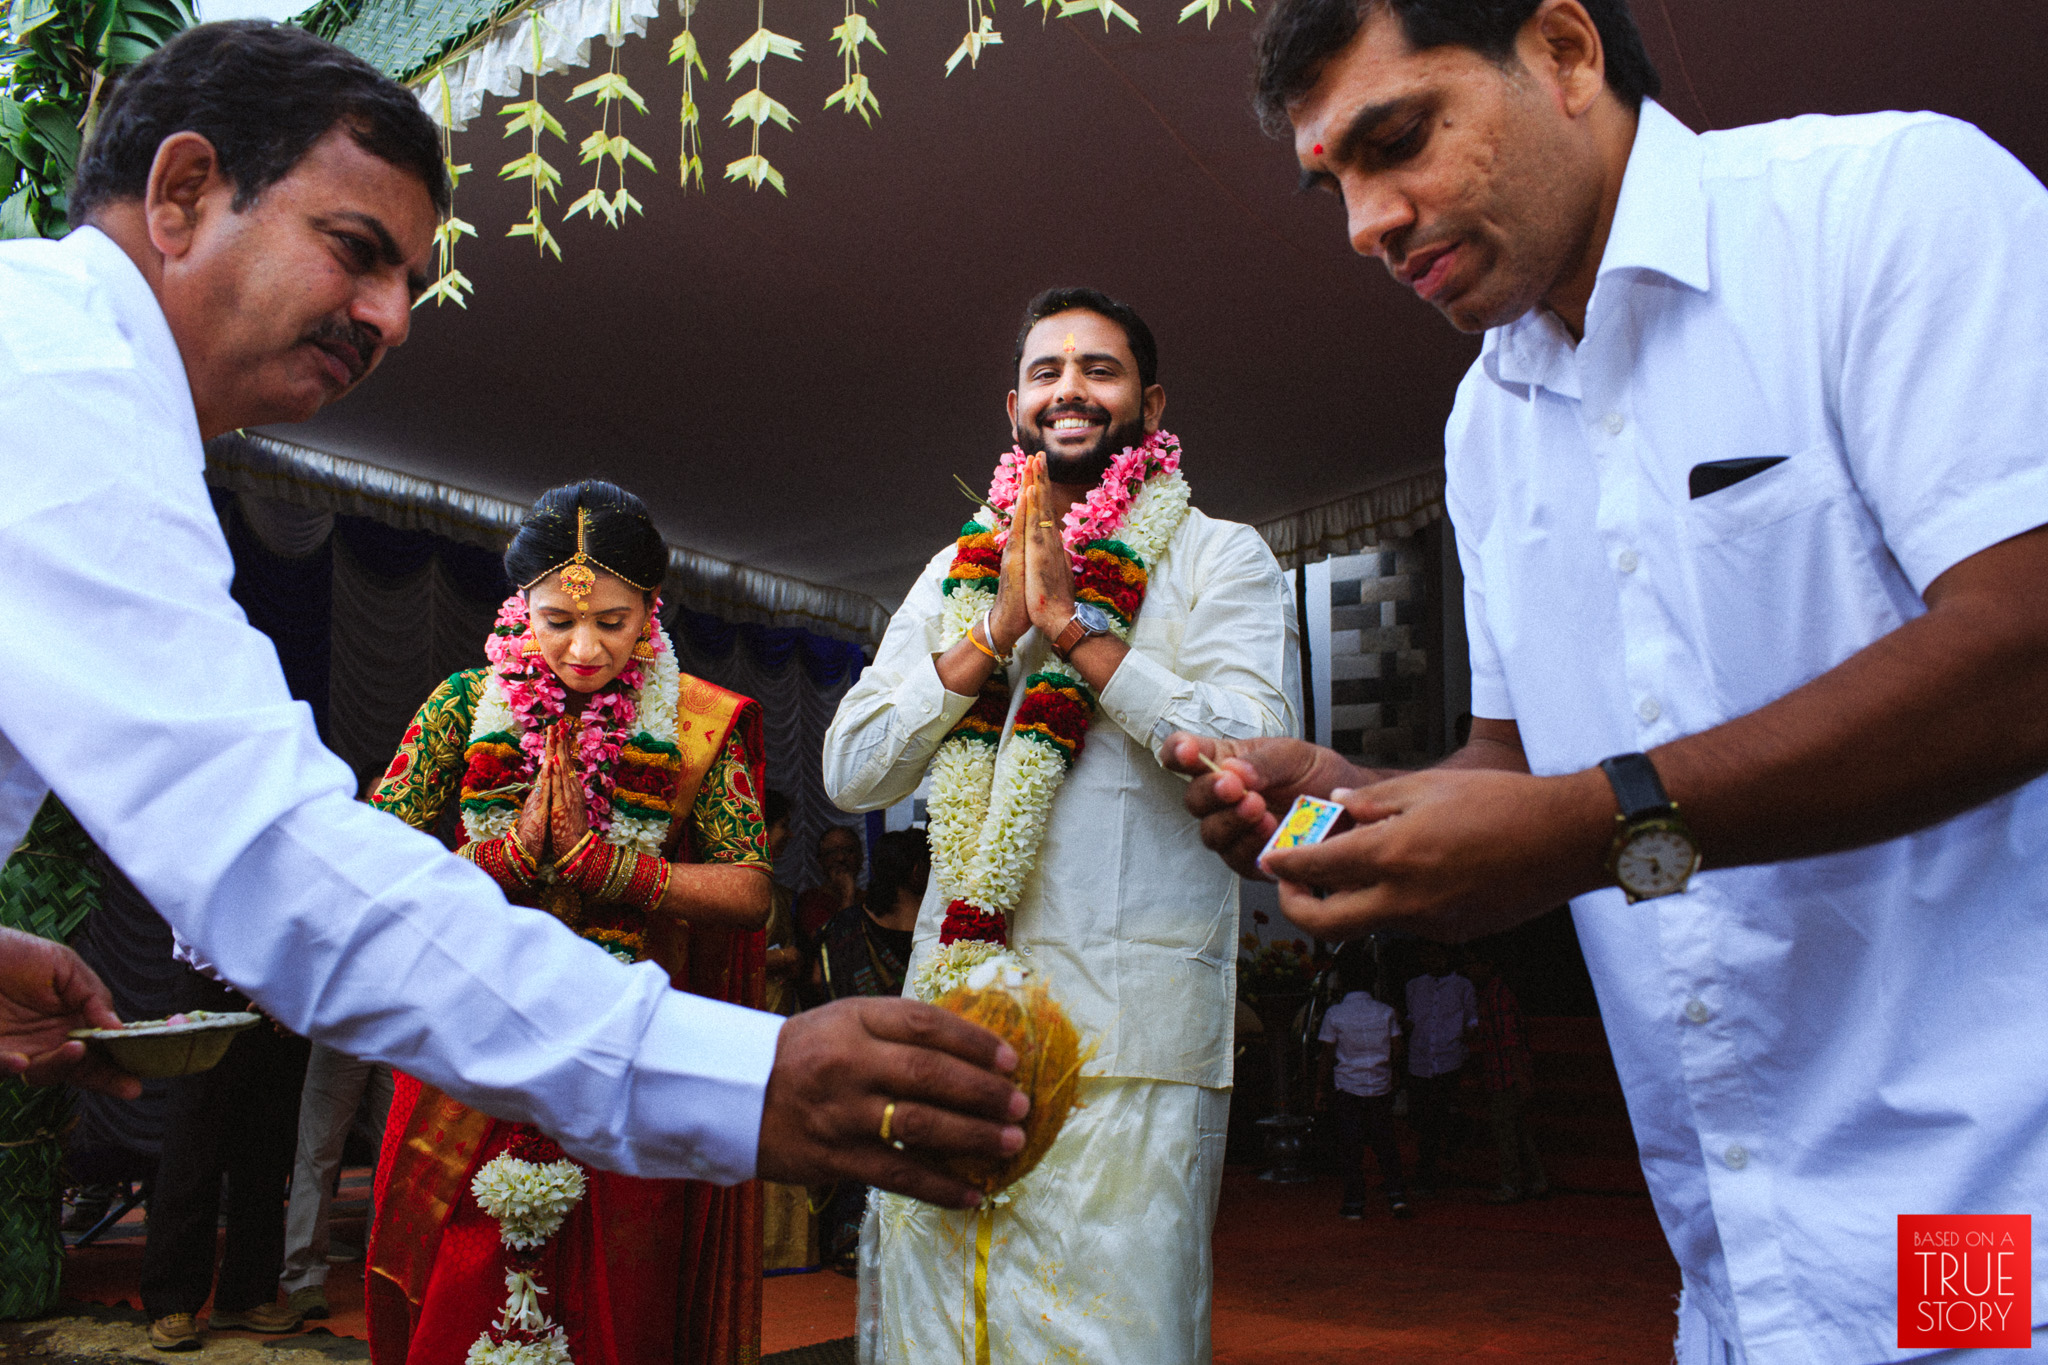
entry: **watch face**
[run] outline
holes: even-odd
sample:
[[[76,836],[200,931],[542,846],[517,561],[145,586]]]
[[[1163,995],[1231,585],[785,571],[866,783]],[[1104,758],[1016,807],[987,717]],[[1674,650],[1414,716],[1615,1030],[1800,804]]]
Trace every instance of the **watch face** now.
[[[1633,833],[1619,851],[1614,863],[1616,878],[1622,887],[1638,899],[1668,895],[1683,889],[1697,865],[1698,854],[1695,846],[1685,834],[1670,829],[1648,828]]]
[[[1111,623],[1107,613],[1094,603],[1083,601],[1075,603],[1074,616],[1092,633],[1107,633],[1110,629]]]

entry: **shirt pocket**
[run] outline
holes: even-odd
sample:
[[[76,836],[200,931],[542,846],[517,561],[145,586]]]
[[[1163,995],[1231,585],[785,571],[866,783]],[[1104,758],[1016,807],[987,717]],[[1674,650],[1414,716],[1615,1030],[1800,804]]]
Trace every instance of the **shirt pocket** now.
[[[1905,620],[1898,589],[1904,582],[1854,482],[1831,444],[1823,443],[1793,453],[1781,463],[1725,488],[1683,504],[1681,530],[1704,666],[1725,719],[1755,710],[1834,667]]]

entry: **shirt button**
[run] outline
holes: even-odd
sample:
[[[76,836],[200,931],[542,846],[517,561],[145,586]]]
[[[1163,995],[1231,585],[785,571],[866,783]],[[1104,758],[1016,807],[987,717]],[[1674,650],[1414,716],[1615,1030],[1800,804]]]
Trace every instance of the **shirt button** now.
[[[1611,412],[1602,419],[1602,426],[1607,433],[1612,436],[1618,436],[1624,430],[1625,420],[1621,414]]]
[[[1639,704],[1637,712],[1642,722],[1646,724],[1655,722],[1661,716],[1661,706],[1655,698],[1644,698]]]
[[[1749,1160],[1749,1155],[1745,1147],[1739,1144],[1735,1144],[1728,1147],[1723,1154],[1723,1160],[1729,1169],[1738,1171],[1745,1168]]]
[[[1622,550],[1617,559],[1617,565],[1622,573],[1634,573],[1639,566],[1639,556],[1632,550]]]
[[[1701,1024],[1707,1022],[1712,1016],[1712,1011],[1700,1000],[1695,998],[1688,1001],[1684,1008],[1684,1014],[1687,1020],[1695,1024]]]

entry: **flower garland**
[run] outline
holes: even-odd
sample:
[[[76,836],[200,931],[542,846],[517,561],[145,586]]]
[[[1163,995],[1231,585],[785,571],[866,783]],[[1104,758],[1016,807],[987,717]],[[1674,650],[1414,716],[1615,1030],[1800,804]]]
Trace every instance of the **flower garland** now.
[[[670,803],[680,765],[676,709],[681,680],[672,645],[659,623],[658,597],[635,655],[615,679],[587,700],[577,720],[576,750],[582,771],[588,824],[613,846],[659,856],[674,818]],[[534,637],[524,596],[515,592],[501,606],[486,651],[491,664],[471,730],[460,802],[466,832],[475,842],[501,837],[513,828],[544,751],[548,728],[567,715],[567,690],[547,664]]]
[[[940,933],[940,948],[919,969],[912,987],[920,999],[933,1000],[989,961],[1007,957],[1008,920],[1036,863],[1052,801],[1081,750],[1097,699],[1076,669],[1055,656],[1029,678],[1007,742],[1003,735],[1011,695],[1007,673],[996,670],[968,712],[941,744],[932,763],[929,829],[933,869],[949,902]],[[1178,439],[1163,430],[1114,457],[1100,484],[1067,512],[1061,536],[1073,564],[1076,599],[1103,608],[1117,637],[1127,642],[1148,583],[1148,566],[1156,563],[1187,515],[1190,494],[1180,470]],[[1015,448],[1000,459],[985,508],[962,527],[954,560],[943,582],[942,642],[950,649],[996,600],[1002,556],[1025,455]]]
[[[469,1349],[464,1365],[573,1365],[565,1330],[548,1319],[539,1299],[549,1291],[538,1283],[537,1272],[542,1251],[587,1189],[585,1172],[552,1141],[527,1125],[517,1125],[506,1148],[478,1171],[471,1184],[472,1195],[486,1214],[498,1221],[509,1264],[505,1280],[508,1297],[501,1313]]]

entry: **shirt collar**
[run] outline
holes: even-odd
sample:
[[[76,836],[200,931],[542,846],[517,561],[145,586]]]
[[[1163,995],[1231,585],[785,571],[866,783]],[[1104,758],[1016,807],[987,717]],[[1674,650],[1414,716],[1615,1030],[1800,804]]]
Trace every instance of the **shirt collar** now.
[[[167,377],[190,410],[193,401],[183,359],[158,297],[141,271],[125,250],[101,229],[88,225],[73,230],[62,240],[65,248],[76,248],[93,280],[106,291],[122,334],[137,351],[144,364]]]
[[[1645,98],[1596,280],[1594,303],[1601,297],[1600,283],[1612,274],[1633,269],[1654,272],[1700,292],[1709,288],[1706,196],[1701,185],[1701,151],[1698,137],[1654,101]],[[1508,324],[1487,331],[1480,360],[1490,378],[1501,385],[1544,387],[1576,398],[1577,380],[1570,337],[1548,310],[1537,308]]]

